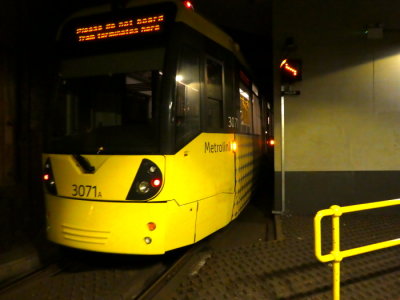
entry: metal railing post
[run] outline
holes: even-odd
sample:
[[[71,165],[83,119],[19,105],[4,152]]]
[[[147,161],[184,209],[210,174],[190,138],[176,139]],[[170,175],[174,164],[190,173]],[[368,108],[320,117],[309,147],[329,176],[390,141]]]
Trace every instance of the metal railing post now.
[[[332,206],[331,208],[334,212],[332,216],[332,242],[333,248],[332,253],[334,258],[333,265],[333,272],[332,276],[333,282],[333,300],[340,300],[340,264],[342,259],[340,252],[340,217],[342,214],[340,206]]]
[[[342,251],[340,249],[340,216],[345,213],[349,213],[353,212],[373,209],[393,206],[400,205],[400,199],[395,199],[391,200],[388,200],[377,202],[354,205],[341,207],[336,205],[331,206],[329,209],[320,210],[314,217],[314,249],[317,259],[322,262],[333,262],[333,273],[332,277],[333,287],[333,300],[340,300],[340,263],[344,258],[362,254],[394,246],[400,245],[400,238],[395,239],[359,247]],[[326,217],[331,215],[332,219],[332,251],[328,254],[322,254],[322,247],[321,226],[322,218]]]

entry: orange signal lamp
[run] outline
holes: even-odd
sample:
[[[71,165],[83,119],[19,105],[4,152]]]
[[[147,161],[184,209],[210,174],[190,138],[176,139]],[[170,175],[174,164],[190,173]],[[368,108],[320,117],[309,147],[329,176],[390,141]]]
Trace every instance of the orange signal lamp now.
[[[281,62],[280,67],[282,69],[284,69],[290,73],[294,76],[297,76],[298,74],[298,70],[289,64],[287,59],[285,59]]]

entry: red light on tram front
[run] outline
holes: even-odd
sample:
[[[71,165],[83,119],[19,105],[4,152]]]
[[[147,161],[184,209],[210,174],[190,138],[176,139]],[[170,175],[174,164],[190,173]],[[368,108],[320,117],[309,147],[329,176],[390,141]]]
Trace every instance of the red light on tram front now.
[[[43,176],[43,180],[46,181],[48,181],[50,179],[50,175],[48,174],[44,174]]]
[[[150,181],[152,182],[150,182],[153,187],[159,187],[161,184],[161,180],[157,178],[152,180]]]

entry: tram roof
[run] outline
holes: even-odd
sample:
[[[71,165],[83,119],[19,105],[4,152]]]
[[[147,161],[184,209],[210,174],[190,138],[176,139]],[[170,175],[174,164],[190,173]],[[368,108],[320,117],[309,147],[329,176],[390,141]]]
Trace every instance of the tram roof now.
[[[138,7],[160,3],[164,3],[168,2],[173,3],[177,6],[177,13],[175,21],[184,23],[217,43],[232,52],[243,65],[248,66],[240,50],[239,45],[226,33],[214,24],[202,16],[191,9],[186,8],[181,0],[129,0],[126,5],[125,8]],[[82,17],[111,12],[111,5],[102,5],[81,10],[71,15],[63,24],[63,25],[68,21],[75,18]],[[59,35],[61,31],[57,34]]]

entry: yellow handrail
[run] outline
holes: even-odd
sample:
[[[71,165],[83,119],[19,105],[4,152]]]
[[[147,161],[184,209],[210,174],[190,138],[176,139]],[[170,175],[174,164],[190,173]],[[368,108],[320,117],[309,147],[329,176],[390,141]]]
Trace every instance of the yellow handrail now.
[[[340,300],[340,263],[344,258],[357,255],[390,247],[400,245],[400,238],[364,246],[346,250],[340,252],[340,216],[345,213],[349,213],[353,212],[373,209],[386,207],[400,205],[400,199],[395,199],[389,200],[355,205],[341,207],[336,205],[331,206],[329,209],[325,209],[318,212],[317,213],[314,218],[314,244],[315,254],[318,260],[322,262],[328,262],[333,261],[333,300]],[[321,219],[327,216],[332,216],[332,251],[328,254],[322,254]]]

